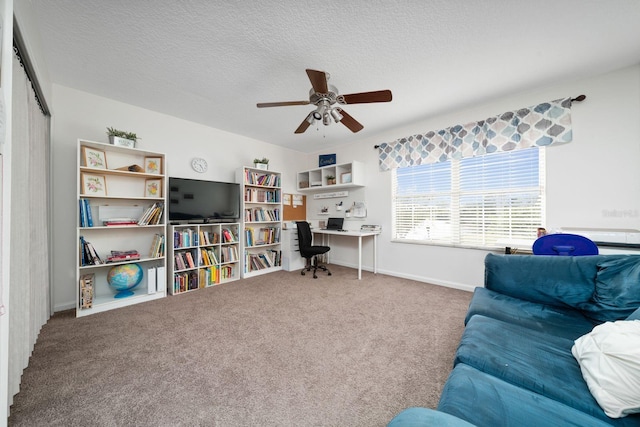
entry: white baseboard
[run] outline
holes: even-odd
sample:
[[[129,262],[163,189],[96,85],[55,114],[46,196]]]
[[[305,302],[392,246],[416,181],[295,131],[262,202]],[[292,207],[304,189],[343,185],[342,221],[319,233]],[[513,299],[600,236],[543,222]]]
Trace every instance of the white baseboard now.
[[[408,279],[416,281],[440,286],[457,289],[469,292],[473,292],[477,286],[442,280],[428,277],[413,275],[395,271],[385,270],[378,269],[378,273],[385,274],[390,276]],[[330,263],[346,267],[357,269],[357,265],[354,264],[332,261]],[[361,270],[366,271],[373,272],[373,268],[363,266]]]

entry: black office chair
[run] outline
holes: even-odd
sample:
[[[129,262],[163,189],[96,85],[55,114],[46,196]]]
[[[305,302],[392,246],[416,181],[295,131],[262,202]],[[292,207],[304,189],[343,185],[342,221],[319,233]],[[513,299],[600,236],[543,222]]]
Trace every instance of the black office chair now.
[[[325,271],[331,276],[331,272],[323,265],[318,265],[317,256],[327,253],[331,248],[327,246],[312,245],[312,233],[308,222],[304,221],[296,221],[297,227],[300,253],[306,260],[306,267],[301,271],[301,275],[305,275],[305,272],[313,270],[313,278],[316,279],[317,277],[316,273],[318,269]]]

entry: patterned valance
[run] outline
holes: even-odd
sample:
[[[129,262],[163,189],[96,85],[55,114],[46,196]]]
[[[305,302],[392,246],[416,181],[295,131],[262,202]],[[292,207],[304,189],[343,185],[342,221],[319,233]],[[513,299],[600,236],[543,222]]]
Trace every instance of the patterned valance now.
[[[441,130],[427,132],[399,139],[393,142],[379,144],[379,164],[382,171],[400,167],[405,167],[475,156],[501,151],[508,151],[536,146],[546,146],[556,143],[572,141],[571,112],[571,98],[569,97],[513,111],[507,112],[481,121],[452,126]]]

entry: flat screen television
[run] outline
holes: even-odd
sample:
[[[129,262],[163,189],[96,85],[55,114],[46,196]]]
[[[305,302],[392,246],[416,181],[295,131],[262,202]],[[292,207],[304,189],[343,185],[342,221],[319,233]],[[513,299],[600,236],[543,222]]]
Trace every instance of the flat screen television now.
[[[170,223],[198,223],[221,222],[237,222],[240,217],[240,184],[233,183],[190,179],[173,177],[169,177],[168,211]]]

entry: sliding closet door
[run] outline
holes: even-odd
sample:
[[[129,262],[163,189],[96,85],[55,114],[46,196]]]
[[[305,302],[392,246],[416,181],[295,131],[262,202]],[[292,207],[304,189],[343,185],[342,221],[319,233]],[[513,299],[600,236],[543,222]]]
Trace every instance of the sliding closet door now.
[[[9,353],[8,392],[10,404],[19,389],[22,372],[27,365],[39,332],[50,316],[49,247],[48,207],[49,181],[49,118],[41,111],[31,84],[17,56],[15,56],[13,68],[12,135],[12,148],[11,229],[10,268]]]

